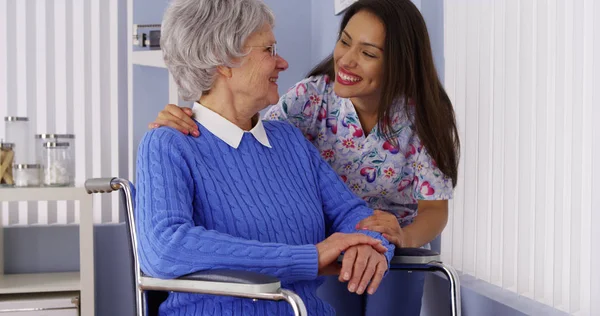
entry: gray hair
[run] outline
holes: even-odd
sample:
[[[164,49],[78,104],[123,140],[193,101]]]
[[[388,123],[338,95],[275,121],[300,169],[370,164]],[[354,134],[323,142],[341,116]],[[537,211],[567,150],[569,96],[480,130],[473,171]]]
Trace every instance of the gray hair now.
[[[178,86],[180,97],[187,101],[197,101],[203,93],[211,89],[214,82],[218,66],[236,67],[232,59],[246,56],[243,46],[247,38],[253,33],[257,31],[265,24],[274,25],[274,15],[262,0],[172,0],[164,15],[161,30],[161,45],[164,61]]]

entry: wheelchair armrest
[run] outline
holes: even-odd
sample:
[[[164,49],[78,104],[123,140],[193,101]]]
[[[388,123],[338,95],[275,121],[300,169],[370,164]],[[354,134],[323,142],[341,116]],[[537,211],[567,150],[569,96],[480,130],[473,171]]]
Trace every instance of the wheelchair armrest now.
[[[196,281],[219,282],[238,284],[254,284],[256,285],[277,283],[281,282],[276,277],[247,271],[225,270],[209,270],[192,273],[178,278],[176,280],[191,280]]]
[[[274,277],[252,272],[244,271],[220,270],[212,270],[198,272],[186,275],[176,279],[162,279],[146,276],[142,276],[139,281],[139,285],[142,290],[149,290],[193,293],[232,296],[262,299],[273,299],[274,296],[280,296],[281,286],[280,280]]]
[[[441,262],[440,255],[436,252],[431,250],[420,248],[396,248],[395,251],[394,256],[392,259],[391,264],[427,264],[431,262]]]

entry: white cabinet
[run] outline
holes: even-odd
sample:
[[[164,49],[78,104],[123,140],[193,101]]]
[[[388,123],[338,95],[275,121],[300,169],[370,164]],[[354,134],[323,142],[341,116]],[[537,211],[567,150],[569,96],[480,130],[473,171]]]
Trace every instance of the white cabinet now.
[[[79,316],[79,292],[63,292],[61,293],[24,294],[3,295],[0,299],[0,316]]]
[[[58,310],[25,311],[19,312],[20,311],[15,311],[4,313],[0,312],[0,316],[79,316],[77,309],[62,309]]]
[[[94,282],[93,211],[92,196],[87,193],[84,188],[72,187],[59,187],[55,188],[0,188],[0,201],[63,201],[68,200],[79,201],[80,216],[79,237],[80,272],[55,273],[4,274],[3,264],[4,260],[3,243],[2,216],[0,216],[0,316],[13,315],[17,316],[62,315],[72,315],[67,313],[58,313],[58,309],[47,310],[45,314],[32,314],[21,312],[10,314],[7,307],[3,313],[2,308],[9,298],[16,299],[9,304],[34,304],[28,301],[18,301],[18,298],[32,299],[32,295],[38,295],[52,297],[44,302],[56,301],[59,294],[69,292],[77,293],[81,303],[81,315],[88,316],[94,316]],[[63,312],[69,312],[68,308]]]

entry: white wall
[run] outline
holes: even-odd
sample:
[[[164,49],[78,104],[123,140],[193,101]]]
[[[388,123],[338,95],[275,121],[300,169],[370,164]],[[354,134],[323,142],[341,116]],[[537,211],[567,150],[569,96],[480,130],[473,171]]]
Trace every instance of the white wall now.
[[[597,122],[600,117],[600,24],[595,19],[600,13],[600,3],[592,0],[488,0],[482,1],[446,0],[444,5],[446,74],[445,83],[456,110],[462,146],[459,180],[450,214],[449,223],[442,237],[443,257],[461,271],[524,296],[576,315],[600,315],[598,303],[600,274],[593,270],[600,258],[599,236],[594,226],[600,223],[597,212],[600,208],[599,190],[600,132]]]
[[[126,89],[126,53],[124,28],[126,0],[1,0],[0,5],[0,89],[0,135],[4,135],[4,116],[26,116],[30,118],[31,137],[39,133],[68,133],[76,135],[76,185],[81,186],[87,177],[126,175],[126,150],[118,150],[126,145]],[[65,202],[11,203],[2,202],[3,222],[11,225],[78,223],[78,217],[73,204]],[[96,222],[112,222],[118,220],[117,208],[118,198],[107,196],[96,200],[95,210],[108,209],[103,215],[100,211],[94,215]]]

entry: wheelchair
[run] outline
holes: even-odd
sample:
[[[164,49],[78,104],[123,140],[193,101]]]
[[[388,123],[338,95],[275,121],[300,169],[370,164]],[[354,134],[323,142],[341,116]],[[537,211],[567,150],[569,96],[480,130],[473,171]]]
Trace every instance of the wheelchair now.
[[[129,235],[129,244],[133,257],[136,312],[138,316],[149,316],[158,315],[158,307],[167,297],[169,292],[181,292],[214,295],[230,296],[260,300],[286,301],[291,307],[295,316],[308,316],[304,303],[300,297],[292,291],[282,288],[279,280],[275,277],[247,271],[219,270],[202,271],[183,276],[176,279],[164,279],[154,278],[143,274],[139,266],[138,245],[134,213],[134,207],[135,187],[127,180],[119,178],[95,178],[85,181],[85,189],[89,194],[98,193],[109,193],[115,191],[121,191],[124,197],[126,208],[125,220]],[[438,253],[430,250],[418,248],[398,248],[390,264],[390,269],[441,272],[446,276],[450,283],[450,308],[453,316],[461,316],[459,279],[454,269],[450,266],[443,264]]]

